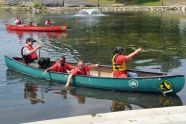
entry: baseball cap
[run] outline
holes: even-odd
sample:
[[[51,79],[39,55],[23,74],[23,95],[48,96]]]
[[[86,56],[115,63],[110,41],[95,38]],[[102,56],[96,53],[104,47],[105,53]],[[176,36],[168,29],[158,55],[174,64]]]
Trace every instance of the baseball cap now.
[[[26,44],[28,42],[35,42],[37,41],[32,38],[33,37],[28,37],[26,40]]]

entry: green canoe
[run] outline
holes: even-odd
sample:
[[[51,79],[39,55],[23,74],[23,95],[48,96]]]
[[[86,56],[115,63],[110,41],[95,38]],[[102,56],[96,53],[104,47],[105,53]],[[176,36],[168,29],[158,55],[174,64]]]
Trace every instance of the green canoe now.
[[[61,85],[55,82],[48,81],[40,79],[37,79],[31,76],[28,76],[10,69],[7,69],[6,74],[7,80],[12,81],[16,80],[17,79],[23,83],[24,83],[25,88],[24,89],[28,86],[28,90],[30,90],[30,87],[36,87],[39,89],[41,88],[43,92],[42,95],[41,99],[45,97],[48,93],[52,93],[57,94],[62,96],[64,96],[59,98],[69,99],[69,96],[73,96],[76,100],[77,99],[79,104],[83,104],[90,100],[87,99],[99,99],[112,101],[112,103],[120,103],[122,104],[117,104],[118,106],[121,105],[125,105],[126,107],[131,106],[131,109],[136,109],[136,105],[139,108],[150,108],[163,107],[178,106],[182,106],[183,104],[182,100],[180,98],[177,94],[165,95],[160,94],[162,93],[154,93],[138,92],[118,91],[108,90],[104,90],[93,88],[80,87],[76,86],[75,87],[71,87],[67,90]],[[48,103],[47,99],[45,102]],[[116,107],[119,108],[121,107]]]
[[[120,90],[127,91],[134,91],[149,92],[170,93],[175,93],[179,92],[183,88],[185,81],[184,75],[167,75],[163,73],[144,72],[142,71],[128,70],[138,74],[138,77],[134,78],[112,78],[111,76],[112,68],[108,66],[101,66],[96,70],[91,71],[91,74],[95,76],[85,76],[77,75],[73,77],[72,84],[75,85],[87,87],[97,88],[104,89]],[[36,66],[28,66],[24,63],[22,59],[18,57],[11,57],[5,56],[5,62],[8,68],[15,70],[22,73],[42,79],[55,81],[57,82],[66,83],[67,77],[68,79],[68,74],[62,73],[53,72],[45,73],[43,69],[40,69]]]

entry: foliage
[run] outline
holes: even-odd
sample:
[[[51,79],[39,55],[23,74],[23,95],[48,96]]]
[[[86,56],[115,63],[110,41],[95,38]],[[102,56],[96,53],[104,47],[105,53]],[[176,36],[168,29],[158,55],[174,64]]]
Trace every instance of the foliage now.
[[[2,6],[2,1],[0,0],[0,9]]]
[[[98,5],[103,6],[116,3],[115,0],[89,0],[87,1],[92,2],[96,4],[96,5],[100,4]]]
[[[44,7],[40,1],[41,0],[34,0],[34,8],[38,9],[42,9]]]
[[[125,3],[127,5],[151,5],[156,6],[154,5],[159,5],[160,1],[161,0],[116,0],[116,2],[121,3]]]
[[[145,3],[142,5],[147,6],[159,6],[160,4],[160,2],[147,2],[149,3]]]
[[[111,4],[119,3],[120,4],[121,3],[122,5],[122,3],[126,5],[136,5],[151,6],[159,6],[161,1],[162,0],[89,0],[89,1],[94,3],[97,4],[99,3],[99,5],[103,6]]]

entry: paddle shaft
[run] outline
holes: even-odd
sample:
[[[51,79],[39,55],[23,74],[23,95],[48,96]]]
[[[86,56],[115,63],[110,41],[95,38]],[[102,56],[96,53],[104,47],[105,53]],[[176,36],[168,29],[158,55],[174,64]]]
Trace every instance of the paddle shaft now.
[[[40,56],[41,54],[41,48],[39,48],[38,58],[42,57]],[[37,42],[37,43],[41,45],[41,42]]]
[[[39,50],[38,58],[40,58],[40,55],[41,51],[40,53],[41,49],[40,47]]]

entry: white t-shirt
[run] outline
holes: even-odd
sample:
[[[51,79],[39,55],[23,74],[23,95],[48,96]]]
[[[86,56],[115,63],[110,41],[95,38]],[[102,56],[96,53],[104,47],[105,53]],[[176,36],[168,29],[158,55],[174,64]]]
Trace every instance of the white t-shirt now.
[[[28,55],[30,52],[28,48],[24,47],[23,50],[23,55]]]
[[[14,23],[16,24],[20,24],[21,26],[22,21],[18,19],[15,19]]]

